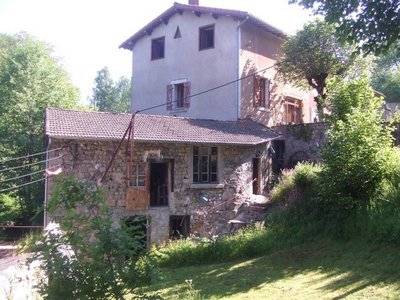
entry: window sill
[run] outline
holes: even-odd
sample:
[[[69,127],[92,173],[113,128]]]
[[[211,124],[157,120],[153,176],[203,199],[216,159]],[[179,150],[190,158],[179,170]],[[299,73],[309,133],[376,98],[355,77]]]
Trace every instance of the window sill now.
[[[180,113],[184,113],[188,111],[188,109],[186,108],[175,108],[177,109],[173,109],[170,113],[171,114]]]
[[[260,111],[267,112],[271,112],[271,109],[264,107],[258,107],[257,110]]]
[[[220,189],[224,188],[224,184],[220,183],[202,183],[196,184],[198,183],[192,183],[191,186],[192,189]]]

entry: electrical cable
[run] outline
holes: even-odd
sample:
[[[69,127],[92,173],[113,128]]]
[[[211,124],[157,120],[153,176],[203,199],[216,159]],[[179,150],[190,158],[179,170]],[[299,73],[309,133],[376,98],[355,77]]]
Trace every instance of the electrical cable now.
[[[56,157],[46,160],[39,161],[34,163],[22,165],[14,167],[4,169],[0,170],[0,174],[1,173],[5,171],[9,171],[22,168],[25,167],[39,164],[45,162],[47,162],[62,158],[62,157],[66,156],[66,154],[61,156]]]
[[[0,161],[1,164],[11,161],[22,159],[24,158],[33,157],[39,155],[44,154],[48,151],[42,151],[44,152],[40,152],[24,156],[13,158],[6,160],[4,160]],[[61,147],[59,148],[50,150],[47,152],[51,152],[55,151],[60,150],[63,148]]]
[[[23,184],[17,186],[4,189],[0,190],[0,193],[8,191],[19,188],[25,186],[36,183],[42,181],[46,179],[46,177],[33,181],[31,181],[27,183]]]
[[[202,91],[184,98],[184,100],[191,98],[210,92],[224,87],[235,83],[247,78],[252,77],[257,74],[260,73],[264,72],[276,66],[280,62],[276,62],[270,66],[263,69],[231,81],[212,88]],[[312,47],[298,53],[294,56],[293,57],[284,59],[286,61],[291,61],[296,58],[320,46],[321,45],[316,45]],[[139,113],[168,105],[168,103],[161,103],[163,104],[156,105],[142,109],[136,111],[136,114]],[[171,103],[175,103],[178,101],[174,101]]]
[[[42,169],[38,171],[37,171],[27,174],[11,178],[8,178],[4,180],[0,180],[0,183],[8,182],[9,181],[18,179],[32,175],[37,174],[41,172],[43,172],[47,169]],[[47,168],[48,169],[50,169],[62,166],[62,164],[58,164],[58,165]]]

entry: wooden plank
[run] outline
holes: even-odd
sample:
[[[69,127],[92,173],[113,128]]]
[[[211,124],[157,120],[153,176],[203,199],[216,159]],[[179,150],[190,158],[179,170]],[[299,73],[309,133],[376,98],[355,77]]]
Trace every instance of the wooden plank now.
[[[148,208],[148,199],[146,190],[128,188],[126,194],[126,210],[131,211],[146,209]]]

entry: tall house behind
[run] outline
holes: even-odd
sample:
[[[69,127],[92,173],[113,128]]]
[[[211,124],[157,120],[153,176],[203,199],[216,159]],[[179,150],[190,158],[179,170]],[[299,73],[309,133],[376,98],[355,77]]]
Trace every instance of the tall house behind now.
[[[146,110],[142,113],[222,120],[233,120],[249,118],[268,126],[291,123],[312,122],[315,116],[315,105],[309,92],[296,89],[288,85],[284,85],[277,80],[274,65],[276,58],[281,52],[281,47],[286,37],[285,33],[246,12],[240,11],[199,6],[199,1],[189,0],[189,5],[176,3],[124,42],[120,46],[133,52],[132,65],[132,99],[131,108],[132,112]],[[147,110],[150,106],[155,108]]]

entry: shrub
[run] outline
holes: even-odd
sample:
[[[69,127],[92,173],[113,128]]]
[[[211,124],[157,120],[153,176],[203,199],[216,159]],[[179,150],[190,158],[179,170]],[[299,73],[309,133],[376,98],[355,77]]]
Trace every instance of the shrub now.
[[[382,181],[389,177],[394,164],[394,154],[392,146],[391,126],[382,126],[382,99],[374,96],[374,92],[365,81],[361,80],[356,83],[342,83],[335,86],[330,86],[330,90],[337,90],[332,97],[333,103],[337,102],[336,114],[332,118],[334,122],[328,133],[328,142],[322,151],[324,166],[322,174],[323,184],[321,190],[321,197],[326,200],[327,213],[332,217],[348,217],[359,209],[366,210]]]
[[[112,214],[105,202],[103,192],[95,187],[78,182],[72,176],[58,181],[48,208],[53,217],[57,216],[60,226],[53,225],[53,230],[47,230],[33,258],[41,261],[41,268],[48,280],[43,280],[39,286],[39,290],[44,299],[122,299],[136,288],[149,283],[152,277],[154,267],[149,259],[145,259],[142,255],[145,246],[141,241],[142,237],[135,226],[127,227],[123,221],[117,227],[112,218]]]
[[[321,167],[319,165],[311,163],[298,163],[294,169],[284,169],[278,183],[271,192],[271,201],[277,203],[275,202],[290,203],[300,201],[310,197],[315,194],[314,189],[318,181],[319,175],[321,171]]]

